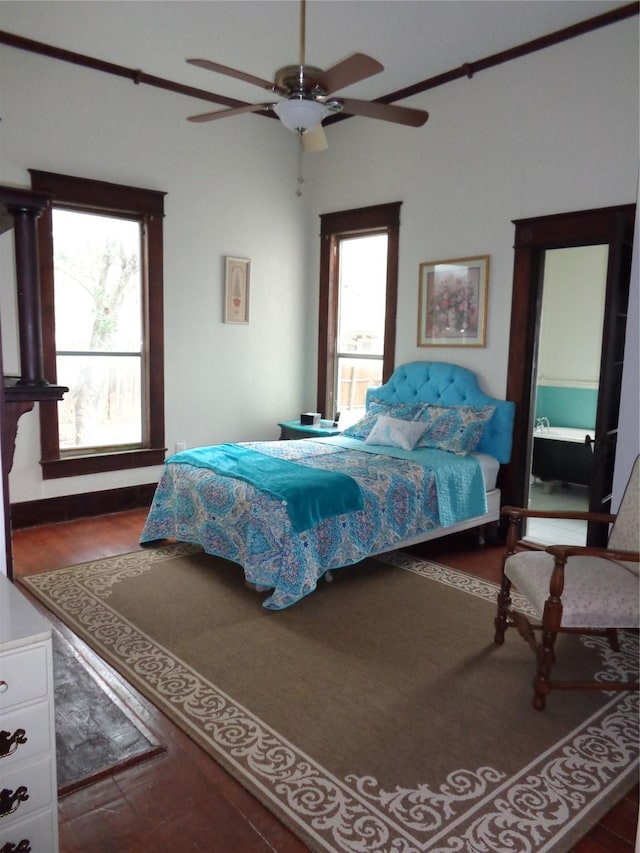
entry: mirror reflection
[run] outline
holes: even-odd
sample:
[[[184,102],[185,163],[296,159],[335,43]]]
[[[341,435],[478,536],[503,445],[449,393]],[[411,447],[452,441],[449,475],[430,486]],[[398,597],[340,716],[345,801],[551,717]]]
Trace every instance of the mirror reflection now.
[[[544,273],[534,390],[529,497],[530,509],[588,511],[590,477],[598,397],[608,253],[607,244],[546,250],[544,254]],[[585,545],[588,524],[584,521],[529,519],[526,534],[528,539],[545,544],[556,543]]]

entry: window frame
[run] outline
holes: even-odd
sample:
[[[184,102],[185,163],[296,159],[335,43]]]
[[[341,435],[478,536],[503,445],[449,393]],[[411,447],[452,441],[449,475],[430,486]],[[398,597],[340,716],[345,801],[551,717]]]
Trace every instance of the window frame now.
[[[339,289],[338,246],[341,239],[372,234],[386,233],[388,238],[387,255],[387,275],[383,356],[383,384],[390,378],[395,366],[395,351],[398,281],[399,233],[401,201],[325,214],[320,214],[321,226],[318,349],[317,400],[318,412],[333,413],[336,407],[334,381],[338,355],[337,348]]]
[[[163,464],[165,456],[164,390],[163,279],[163,240],[164,192],[144,189],[30,169],[32,190],[52,195],[52,206],[84,212],[120,216],[138,220],[143,232],[141,266],[142,279],[143,349],[143,375],[142,446],[130,449],[108,449],[70,454],[60,452],[59,441],[57,403],[53,401],[41,401],[39,408],[42,474],[44,479],[51,479],[144,467]],[[52,211],[50,206],[38,221],[38,239],[44,375],[51,381],[57,381],[56,359]]]

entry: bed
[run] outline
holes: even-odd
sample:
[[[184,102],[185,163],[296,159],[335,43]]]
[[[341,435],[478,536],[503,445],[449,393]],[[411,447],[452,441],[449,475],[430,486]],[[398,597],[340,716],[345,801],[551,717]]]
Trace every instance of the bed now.
[[[333,438],[227,444],[189,450],[170,457],[165,464],[139,541],[145,546],[167,538],[197,544],[209,553],[240,564],[248,583],[269,592],[262,606],[276,610],[291,606],[313,591],[321,577],[335,569],[360,562],[364,558],[459,531],[499,521],[500,493],[496,483],[500,466],[510,460],[514,404],[485,395],[471,370],[443,362],[412,362],[397,368],[385,385],[368,390],[365,417]]]

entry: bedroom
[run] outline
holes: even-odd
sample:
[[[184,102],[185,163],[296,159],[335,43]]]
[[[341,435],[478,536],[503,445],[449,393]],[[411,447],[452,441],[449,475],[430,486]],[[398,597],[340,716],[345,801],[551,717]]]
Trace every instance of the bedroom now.
[[[420,262],[478,254],[491,255],[486,348],[442,351],[442,358],[477,370],[489,394],[505,396],[513,267],[513,219],[637,201],[638,145],[637,19],[632,19],[412,98],[411,103],[430,110],[430,121],[419,131],[356,119],[331,127],[329,151],[305,159],[304,196],[296,198],[297,156],[295,137],[262,117],[244,116],[213,126],[192,126],[184,118],[200,109],[203,103],[2,46],[2,182],[27,187],[29,167],[166,191],[165,246],[165,382],[167,447],[278,437],[277,423],[315,407],[318,243],[318,214],[402,199],[396,365],[431,355],[414,344]],[[81,15],[62,4],[3,3],[2,29],[169,77],[174,75],[150,65],[148,50],[135,34],[142,21],[132,16],[126,55],[115,51],[117,26],[101,19],[101,8]],[[10,501],[17,504],[142,485],[158,480],[159,468],[45,481],[40,477],[38,415],[30,412],[21,419],[14,463],[9,479]],[[252,263],[251,323],[246,328],[221,323],[222,258],[226,255],[249,257]],[[181,44],[180,59],[194,51],[249,70],[249,50],[223,55],[224,33]],[[5,371],[16,371],[18,350],[13,299],[4,289],[1,310]],[[221,93],[231,89],[191,70],[187,79],[180,65],[174,76]],[[173,30],[169,4],[161,4],[146,31]],[[2,236],[3,280],[11,281],[10,255]],[[581,19],[621,4],[583,5]],[[336,55],[366,48],[355,34]],[[430,73],[445,71],[470,57],[455,56]],[[277,54],[254,72],[268,74],[281,57]],[[383,83],[370,89],[372,98],[395,87]],[[429,76],[429,71],[404,80],[401,86]],[[295,20],[288,40],[295,46]]]

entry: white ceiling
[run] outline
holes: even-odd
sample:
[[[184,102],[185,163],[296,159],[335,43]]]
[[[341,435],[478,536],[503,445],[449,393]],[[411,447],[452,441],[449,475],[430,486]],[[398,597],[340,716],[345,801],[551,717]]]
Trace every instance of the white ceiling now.
[[[1,0],[0,5],[0,28],[9,32],[246,102],[264,101],[264,92],[255,86],[185,64],[186,57],[206,58],[270,80],[278,67],[299,61],[299,0],[135,0],[71,0]],[[415,83],[624,5],[616,0],[306,0],[306,62],[326,69],[356,51],[367,53],[383,63],[385,71],[344,91],[353,97],[371,99],[402,89]],[[209,110],[205,103],[185,98],[185,114]]]

